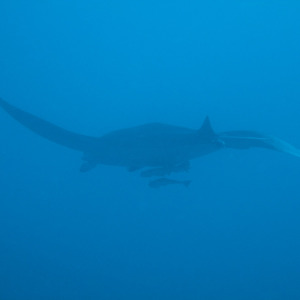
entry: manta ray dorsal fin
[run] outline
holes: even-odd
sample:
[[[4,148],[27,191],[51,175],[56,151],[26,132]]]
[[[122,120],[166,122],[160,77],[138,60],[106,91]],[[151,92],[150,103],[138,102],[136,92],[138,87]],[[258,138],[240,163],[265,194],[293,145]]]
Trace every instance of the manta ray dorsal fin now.
[[[215,136],[215,133],[213,129],[212,128],[210,120],[208,116],[207,115],[201,127],[198,132],[203,136],[208,137]]]

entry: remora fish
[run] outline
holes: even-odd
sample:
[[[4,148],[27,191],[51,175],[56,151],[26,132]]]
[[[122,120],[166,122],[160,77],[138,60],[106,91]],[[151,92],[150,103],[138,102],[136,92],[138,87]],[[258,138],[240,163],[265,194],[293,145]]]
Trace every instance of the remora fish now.
[[[149,170],[144,170],[146,171],[141,172],[141,177],[145,177],[164,176],[169,175],[172,173],[184,172],[188,172],[190,167],[189,163],[187,162],[188,163],[181,164],[177,166],[173,166],[170,168],[153,168]]]
[[[145,168],[151,168],[141,173],[142,176],[160,176],[174,172],[179,172],[187,171],[191,160],[195,159],[225,148],[246,149],[256,147],[274,150],[300,157],[300,150],[288,143],[278,138],[253,131],[229,131],[217,133],[213,130],[210,121],[207,116],[202,125],[199,129],[192,129],[159,123],[151,123],[143,125],[111,132],[100,137],[93,137],[71,132],[24,111],[12,105],[0,98],[0,106],[13,118],[24,126],[42,137],[58,144],[83,153],[83,163],[80,169],[83,172],[89,171],[100,164],[107,165],[124,167],[131,171],[139,170]]]
[[[152,188],[158,188],[163,186],[172,185],[170,184],[185,185],[183,186],[187,187],[189,186],[191,182],[190,180],[184,181],[175,180],[164,178],[160,178],[149,182],[150,183],[148,185]]]

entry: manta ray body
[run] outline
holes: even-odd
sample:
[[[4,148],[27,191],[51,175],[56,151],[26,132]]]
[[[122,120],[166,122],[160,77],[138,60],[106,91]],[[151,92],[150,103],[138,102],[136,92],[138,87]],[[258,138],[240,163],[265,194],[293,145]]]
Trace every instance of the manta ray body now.
[[[93,137],[75,133],[64,129],[47,121],[22,110],[10,104],[4,100],[0,98],[0,106],[13,118],[27,128],[44,138],[63,146],[79,151],[83,153],[83,163],[80,169],[83,172],[89,171],[99,164],[124,167],[131,171],[142,170],[141,177],[150,177],[155,176],[162,177],[175,172],[181,172],[188,171],[191,160],[214,152],[225,148],[246,149],[257,147],[275,150],[300,157],[300,150],[286,142],[278,138],[253,131],[229,131],[217,133],[213,130],[208,116],[204,121],[200,129],[192,129],[164,124],[158,123],[151,123],[126,129],[117,130],[106,134],[100,137]]]

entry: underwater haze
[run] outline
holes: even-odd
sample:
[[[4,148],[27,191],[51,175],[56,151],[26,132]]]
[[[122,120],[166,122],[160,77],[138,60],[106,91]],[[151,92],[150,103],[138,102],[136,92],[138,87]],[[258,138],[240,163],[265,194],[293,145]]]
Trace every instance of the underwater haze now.
[[[192,184],[187,187],[175,184],[152,189],[138,172],[129,172],[124,168],[100,165],[86,173],[80,172],[81,154],[43,139],[20,125],[1,109],[0,116],[0,300],[28,299],[33,300],[70,299],[152,299],[263,300],[300,299],[300,191],[299,186],[300,158],[266,149],[225,149],[193,161],[189,172],[174,174],[172,179]],[[64,0],[40,1],[24,1],[12,0],[0,2],[0,97],[20,108],[69,130],[91,136],[100,136],[111,131],[153,122],[159,122],[198,130],[208,114],[215,132],[234,130],[253,130],[276,136],[300,148],[300,1],[177,1]]]

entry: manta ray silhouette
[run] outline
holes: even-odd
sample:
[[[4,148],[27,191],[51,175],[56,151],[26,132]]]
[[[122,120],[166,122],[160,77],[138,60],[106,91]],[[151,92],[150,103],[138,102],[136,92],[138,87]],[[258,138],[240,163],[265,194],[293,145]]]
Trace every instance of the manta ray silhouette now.
[[[172,173],[188,171],[191,160],[225,148],[246,149],[257,147],[275,150],[300,157],[300,150],[280,139],[253,131],[229,131],[217,133],[213,130],[208,116],[204,121],[201,128],[196,130],[181,127],[158,123],[151,123],[126,129],[123,129],[111,132],[100,137],[94,137],[78,134],[64,129],[18,108],[12,105],[0,98],[0,106],[13,118],[27,128],[44,138],[63,146],[79,151],[83,153],[83,163],[79,171],[85,172],[91,170],[99,164],[124,167],[131,171],[142,170],[141,177],[152,177],[154,176],[163,177]]]

